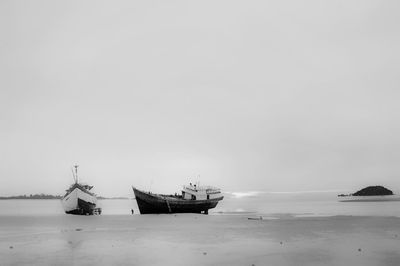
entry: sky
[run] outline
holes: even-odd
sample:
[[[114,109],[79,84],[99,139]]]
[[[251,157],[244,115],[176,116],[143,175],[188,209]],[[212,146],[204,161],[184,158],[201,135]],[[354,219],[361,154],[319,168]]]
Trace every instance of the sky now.
[[[232,0],[176,1],[64,1],[42,0],[34,1],[4,0],[0,5],[0,195],[31,194],[37,193],[62,194],[72,182],[71,166],[78,163],[80,181],[94,185],[96,194],[107,196],[133,196],[131,186],[160,193],[176,192],[185,184],[192,182],[220,187],[224,191],[313,191],[324,190],[353,191],[368,185],[384,185],[395,191],[400,191],[400,74],[400,1],[318,1],[236,1]]]

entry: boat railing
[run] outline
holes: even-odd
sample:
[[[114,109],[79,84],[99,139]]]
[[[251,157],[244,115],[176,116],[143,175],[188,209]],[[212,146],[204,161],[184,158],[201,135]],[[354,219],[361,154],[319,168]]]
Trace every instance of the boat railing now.
[[[76,188],[78,188],[91,195],[95,196],[94,192],[88,191],[94,187],[92,186],[90,186],[85,184],[75,183],[76,184],[72,184],[70,188],[67,191],[66,189],[66,194],[70,193],[71,192]]]
[[[216,192],[220,192],[220,189],[216,187],[208,186],[195,186],[191,185],[193,186],[183,186],[183,188],[189,190],[198,192],[196,191]]]

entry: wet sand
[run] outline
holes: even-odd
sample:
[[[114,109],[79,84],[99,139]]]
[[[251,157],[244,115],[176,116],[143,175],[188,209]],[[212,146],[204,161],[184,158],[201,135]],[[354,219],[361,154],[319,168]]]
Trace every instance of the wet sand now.
[[[179,214],[175,215],[76,216],[67,215],[57,216],[0,216],[0,265],[400,265],[400,218],[392,217],[356,217],[346,216],[324,217],[306,217],[296,218],[289,215],[253,220],[248,219],[252,215],[211,215]]]

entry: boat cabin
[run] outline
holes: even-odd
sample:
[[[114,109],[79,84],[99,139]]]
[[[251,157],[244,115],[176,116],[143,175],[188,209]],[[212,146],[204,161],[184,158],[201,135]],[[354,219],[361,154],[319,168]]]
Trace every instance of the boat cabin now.
[[[214,187],[208,186],[201,186],[194,184],[190,183],[190,185],[188,186],[184,186],[182,192],[182,198],[188,200],[205,200],[218,198],[222,196],[221,193],[220,189]]]
[[[90,190],[94,187],[86,184],[75,183],[71,185],[69,189],[66,190],[66,192],[65,196],[70,193],[75,189],[77,188],[89,194],[94,196],[94,193],[90,192]]]

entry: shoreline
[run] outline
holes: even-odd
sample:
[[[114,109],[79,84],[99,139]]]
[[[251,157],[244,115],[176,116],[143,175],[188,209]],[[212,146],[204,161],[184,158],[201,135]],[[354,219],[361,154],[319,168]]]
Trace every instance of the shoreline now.
[[[276,219],[248,220],[248,215],[159,214],[161,215],[126,215],[74,216],[70,215],[56,216],[0,216],[0,249],[1,265],[103,265],[122,264],[145,265],[209,265],[345,265],[398,265],[400,261],[400,253],[397,247],[400,242],[400,217],[387,216],[349,216],[313,217],[297,217],[286,215]]]

